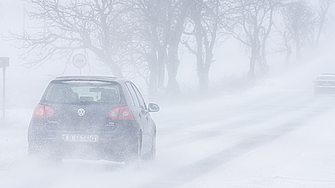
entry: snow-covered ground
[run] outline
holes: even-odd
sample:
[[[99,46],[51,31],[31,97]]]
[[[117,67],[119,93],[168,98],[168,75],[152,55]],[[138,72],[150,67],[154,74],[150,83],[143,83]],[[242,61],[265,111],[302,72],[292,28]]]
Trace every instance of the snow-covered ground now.
[[[60,164],[50,164],[45,162],[28,159],[27,152],[27,128],[33,109],[13,108],[7,111],[7,124],[0,127],[0,187],[7,188],[69,188],[150,187],[180,187],[184,188],[197,187],[268,188],[282,187],[289,188],[324,188],[335,187],[335,125],[335,96],[314,97],[312,80],[318,72],[313,66],[271,77],[257,83],[251,88],[240,93],[224,93],[214,98],[175,105],[161,105],[161,112],[151,114],[158,125],[157,148],[157,158],[155,162],[144,164],[141,170],[131,167],[124,167],[120,164],[106,161],[65,160]]]

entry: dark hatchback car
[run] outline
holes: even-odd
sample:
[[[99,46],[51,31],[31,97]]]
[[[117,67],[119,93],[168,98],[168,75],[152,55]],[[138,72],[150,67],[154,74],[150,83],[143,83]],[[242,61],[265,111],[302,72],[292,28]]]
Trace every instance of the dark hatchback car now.
[[[325,94],[335,94],[335,74],[331,73],[324,73],[320,75],[319,75],[314,82],[314,95]]]
[[[150,112],[155,112],[159,111],[159,105],[152,103],[146,104],[138,88],[131,82],[125,79],[111,77],[97,76],[70,76],[66,77],[58,77],[50,82],[34,112],[28,130],[28,151],[29,155],[46,156],[53,160],[60,161],[66,158],[91,159],[101,159],[115,161],[123,161],[127,162],[134,161],[140,162],[144,159],[154,159],[156,151],[156,125],[150,116]]]

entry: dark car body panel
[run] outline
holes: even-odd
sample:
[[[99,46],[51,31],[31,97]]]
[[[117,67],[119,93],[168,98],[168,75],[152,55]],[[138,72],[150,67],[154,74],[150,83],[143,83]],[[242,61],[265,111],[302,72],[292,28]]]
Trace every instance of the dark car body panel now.
[[[314,82],[314,93],[315,95],[324,94],[335,94],[335,74],[328,73],[324,73],[324,74],[319,75]]]
[[[51,150],[62,158],[70,157],[81,158],[96,158],[116,160],[120,161],[124,160],[131,154],[135,154],[137,147],[139,134],[141,134],[142,150],[143,155],[150,152],[154,148],[156,133],[156,125],[150,116],[146,105],[142,107],[137,106],[128,90],[126,83],[131,84],[136,87],[133,83],[127,80],[110,77],[90,77],[74,76],[76,77],[62,77],[51,81],[42,97],[39,105],[45,105],[54,109],[54,116],[47,118],[32,118],[28,131],[28,144],[30,148],[40,148],[45,151]],[[80,83],[85,82],[102,82],[107,84],[117,85],[119,96],[117,102],[105,102],[86,100],[88,98],[81,98],[85,100],[75,102],[71,101],[63,102],[47,101],[48,92],[52,84],[60,84],[68,82],[72,81]],[[110,109],[126,106],[131,110],[133,120],[126,120],[112,119],[109,115]],[[77,141],[67,139],[78,137]],[[102,94],[98,93],[97,98],[102,97]],[[67,95],[65,100],[69,100]],[[79,114],[82,111],[84,115]]]

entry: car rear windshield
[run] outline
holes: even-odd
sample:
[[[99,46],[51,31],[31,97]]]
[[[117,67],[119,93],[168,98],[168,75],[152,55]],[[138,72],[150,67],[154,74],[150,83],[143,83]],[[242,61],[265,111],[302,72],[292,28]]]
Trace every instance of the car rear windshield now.
[[[319,80],[330,80],[335,81],[335,76],[320,76],[316,79]]]
[[[120,88],[118,84],[113,82],[93,81],[55,81],[50,83],[48,87],[44,96],[44,100],[49,102],[66,103],[80,103],[84,102],[109,103],[118,103],[121,101]]]

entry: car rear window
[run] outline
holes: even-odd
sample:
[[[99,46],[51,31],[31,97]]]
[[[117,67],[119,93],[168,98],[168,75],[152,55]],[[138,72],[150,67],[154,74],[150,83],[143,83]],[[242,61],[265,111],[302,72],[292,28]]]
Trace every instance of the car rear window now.
[[[121,99],[120,90],[119,84],[111,82],[93,81],[56,81],[50,83],[48,87],[44,96],[44,99],[49,102],[68,103],[94,102],[111,103],[119,103]]]
[[[319,80],[335,80],[335,76],[320,76],[316,79]]]

